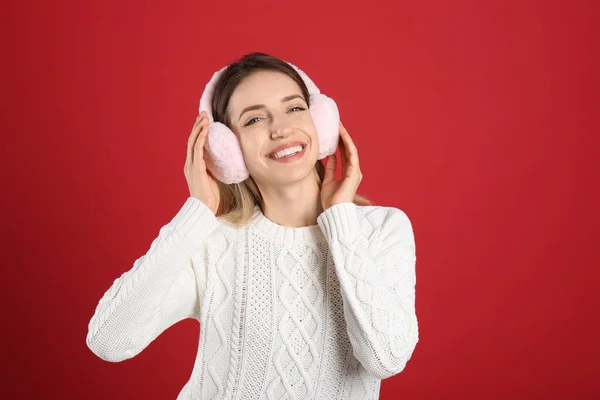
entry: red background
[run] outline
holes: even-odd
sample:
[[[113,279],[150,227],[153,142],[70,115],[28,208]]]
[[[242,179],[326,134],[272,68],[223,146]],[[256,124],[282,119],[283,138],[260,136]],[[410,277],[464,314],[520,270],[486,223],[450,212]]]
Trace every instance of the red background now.
[[[190,375],[197,348],[198,323],[188,319],[169,329],[138,356],[123,363],[106,363],[86,348],[87,325],[103,292],[146,251],[159,228],[173,217],[189,193],[183,173],[186,141],[196,116],[200,93],[213,72],[247,52],[264,51],[298,64],[339,106],[342,120],[358,146],[364,178],[360,191],[379,204],[402,208],[412,220],[417,242],[417,308],[421,339],[404,372],[382,382],[381,399],[587,399],[600,397],[598,327],[599,152],[598,3],[593,1],[453,1],[369,2],[187,1],[12,1],[2,5],[2,97],[3,304],[2,398],[174,399]]]

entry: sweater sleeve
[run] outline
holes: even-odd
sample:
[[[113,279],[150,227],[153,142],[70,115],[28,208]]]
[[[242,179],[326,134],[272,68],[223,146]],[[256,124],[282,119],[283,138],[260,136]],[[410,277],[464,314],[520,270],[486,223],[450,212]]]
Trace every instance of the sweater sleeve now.
[[[318,218],[318,224],[328,240],[340,286],[348,332],[354,355],[369,372],[381,379],[390,377],[402,371],[410,358],[418,341],[418,323],[415,310],[416,258],[414,236],[410,220],[402,210],[389,207],[371,207],[359,221],[357,206],[349,202],[334,205],[323,212]]]
[[[118,362],[134,357],[144,349],[165,330],[177,322],[187,318],[198,318],[201,294],[206,284],[205,266],[197,266],[193,268],[192,255],[204,248],[203,244],[211,232],[218,224],[216,217],[204,203],[195,197],[189,197],[172,220],[160,228],[158,236],[153,240],[147,253],[135,261],[131,269],[115,280],[99,301],[89,323],[86,344],[92,352],[105,361]],[[199,276],[195,276],[194,270],[199,271]],[[193,260],[201,260],[202,256]]]

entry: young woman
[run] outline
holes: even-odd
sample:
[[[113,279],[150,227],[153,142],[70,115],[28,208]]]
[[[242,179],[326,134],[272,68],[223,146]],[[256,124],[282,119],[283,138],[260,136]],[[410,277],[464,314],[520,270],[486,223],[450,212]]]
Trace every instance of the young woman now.
[[[328,155],[325,168],[320,160],[320,134],[313,118],[312,95],[298,69],[279,58],[255,52],[226,67],[206,93],[212,94],[209,110],[199,113],[189,138],[184,172],[191,193],[173,219],[161,228],[146,254],[135,261],[133,268],[117,278],[101,299],[88,326],[87,345],[98,357],[117,363],[137,355],[165,330],[182,319],[195,318],[201,323],[198,351],[194,368],[177,399],[378,399],[381,380],[402,372],[418,341],[418,327],[415,309],[415,243],[411,224],[405,213],[398,208],[373,206],[355,194],[362,178],[357,150],[346,129],[339,122],[339,146],[342,168],[340,181],[335,177],[336,156]],[[219,122],[229,129],[240,147],[220,152],[207,146],[208,135],[219,133],[210,125]],[[223,183],[229,172],[218,169],[218,159],[232,160],[236,150],[243,156],[242,177],[233,183]]]

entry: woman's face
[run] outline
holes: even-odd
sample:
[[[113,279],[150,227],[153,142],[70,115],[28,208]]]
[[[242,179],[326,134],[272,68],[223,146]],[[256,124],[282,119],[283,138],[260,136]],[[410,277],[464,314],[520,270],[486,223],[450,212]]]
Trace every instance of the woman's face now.
[[[239,140],[246,165],[250,174],[260,186],[288,184],[305,179],[312,174],[319,152],[318,136],[312,117],[299,87],[294,80],[283,73],[274,71],[257,71],[246,77],[234,91],[228,104],[228,115],[232,130]]]

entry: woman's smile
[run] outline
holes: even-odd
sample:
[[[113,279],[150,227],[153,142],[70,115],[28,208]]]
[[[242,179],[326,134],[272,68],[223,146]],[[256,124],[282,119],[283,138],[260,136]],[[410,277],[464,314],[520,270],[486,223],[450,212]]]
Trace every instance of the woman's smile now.
[[[287,163],[295,161],[303,157],[305,153],[306,145],[304,144],[296,144],[298,145],[287,146],[286,145],[284,149],[271,153],[267,158],[271,161],[283,163]]]

